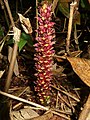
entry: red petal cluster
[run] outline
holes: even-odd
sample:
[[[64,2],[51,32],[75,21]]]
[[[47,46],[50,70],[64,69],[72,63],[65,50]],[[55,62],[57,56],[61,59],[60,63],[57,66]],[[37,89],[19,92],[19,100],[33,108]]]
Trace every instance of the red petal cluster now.
[[[42,7],[39,8],[39,17],[37,18],[38,20],[39,28],[35,31],[38,32],[38,37],[36,37],[37,42],[34,46],[36,51],[34,60],[36,61],[35,65],[37,72],[35,75],[37,76],[36,86],[35,89],[38,93],[39,98],[42,103],[47,101],[47,100],[50,95],[50,83],[52,79],[52,69],[53,61],[52,57],[54,54],[53,46],[52,46],[55,42],[51,40],[55,37],[55,30],[53,28],[54,22],[51,22],[52,17],[51,19],[52,14],[51,7],[48,3],[44,3]]]

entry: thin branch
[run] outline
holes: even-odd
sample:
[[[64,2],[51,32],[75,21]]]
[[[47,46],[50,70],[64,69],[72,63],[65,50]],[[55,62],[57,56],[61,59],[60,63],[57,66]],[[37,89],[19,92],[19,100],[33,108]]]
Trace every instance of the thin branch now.
[[[52,113],[61,117],[67,119],[65,120],[69,120],[71,119],[63,114],[59,113],[55,111],[51,111]]]
[[[16,100],[20,101],[24,103],[38,107],[45,110],[49,110],[49,109],[43,106],[38,104],[24,99],[13,95],[9,94],[5,92],[0,91],[0,94],[10,98]]]
[[[77,98],[71,95],[71,94],[64,91],[52,85],[50,86],[52,87],[57,90],[58,90],[68,96],[75,100],[75,101],[79,102],[81,101]]]
[[[38,29],[38,0],[36,0],[36,29]],[[38,31],[36,34],[36,37],[38,37]]]
[[[8,0],[4,0],[5,5],[7,9],[10,20],[13,27],[15,27],[14,21],[12,16],[10,8],[8,2]]]
[[[30,6],[25,12],[23,15],[25,16],[31,9],[33,7]]]

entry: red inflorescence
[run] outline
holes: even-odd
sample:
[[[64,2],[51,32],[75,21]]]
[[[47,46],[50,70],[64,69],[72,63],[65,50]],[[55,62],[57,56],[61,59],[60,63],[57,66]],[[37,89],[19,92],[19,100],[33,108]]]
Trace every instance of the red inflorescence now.
[[[52,78],[52,71],[53,59],[52,57],[54,54],[53,46],[52,45],[56,42],[52,41],[55,36],[55,31],[53,27],[54,26],[54,22],[51,22],[52,16],[51,5],[47,4],[49,3],[44,3],[39,9],[39,15],[37,19],[38,19],[38,23],[39,25],[37,30],[35,31],[38,32],[38,37],[36,37],[37,43],[34,45],[35,47],[36,52],[34,56],[35,56],[34,60],[36,61],[35,65],[37,72],[36,74],[35,74],[37,78],[36,85],[35,89],[38,93],[39,98],[42,103],[47,102],[47,100],[50,96],[50,85]]]

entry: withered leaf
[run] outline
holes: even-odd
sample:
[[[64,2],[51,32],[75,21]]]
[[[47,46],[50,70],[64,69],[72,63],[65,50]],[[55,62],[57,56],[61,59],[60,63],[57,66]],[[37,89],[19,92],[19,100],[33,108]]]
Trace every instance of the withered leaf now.
[[[14,72],[17,77],[19,74],[19,69],[17,59],[16,59],[14,67]],[[12,53],[13,49],[9,46],[8,49],[8,58],[10,64]]]
[[[80,15],[79,11],[75,11],[74,14],[73,22],[79,25],[80,25]]]
[[[21,29],[20,31],[17,27],[13,27],[13,30],[14,34],[13,39],[15,42],[19,42],[21,34]]]
[[[35,117],[35,118],[39,116],[35,111],[29,108],[25,108],[27,109],[21,109],[18,111],[11,111],[10,115],[11,119],[12,120],[30,120]]]
[[[21,24],[23,29],[27,34],[31,34],[32,32],[32,28],[29,18],[25,18],[22,14],[18,13]]]
[[[51,112],[47,112],[49,113],[46,113],[41,116],[35,117],[37,118],[33,118],[30,120],[49,120],[53,117],[53,113]]]
[[[67,59],[70,63],[74,71],[81,79],[84,83],[90,87],[90,60],[82,58],[68,57],[67,58]]]
[[[53,66],[52,70],[53,74],[54,75],[58,75],[56,74],[61,75],[64,70],[65,69],[61,66],[56,65],[58,64],[56,62]],[[58,66],[58,68],[56,67]]]

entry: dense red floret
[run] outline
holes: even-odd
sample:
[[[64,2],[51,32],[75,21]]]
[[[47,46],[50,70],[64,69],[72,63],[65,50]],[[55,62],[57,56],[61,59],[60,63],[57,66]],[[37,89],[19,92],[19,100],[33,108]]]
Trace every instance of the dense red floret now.
[[[54,26],[54,22],[51,22],[51,15],[52,17],[51,7],[48,3],[44,3],[44,5],[43,6],[39,8],[39,15],[38,19],[37,17],[39,26],[38,29],[35,31],[38,32],[38,37],[36,37],[37,43],[34,45],[35,47],[36,52],[34,56],[35,56],[34,59],[36,61],[35,65],[37,72],[35,75],[37,78],[36,85],[35,89],[38,93],[39,98],[42,103],[45,102],[47,102],[48,97],[49,99],[50,93],[50,85],[52,78],[52,70],[53,60],[52,56],[54,55],[53,44],[56,42],[52,41],[55,36],[55,31],[53,27]]]

